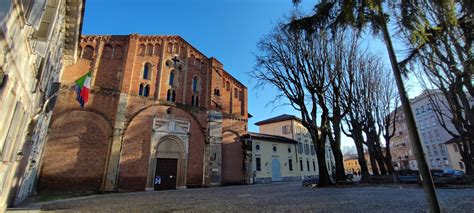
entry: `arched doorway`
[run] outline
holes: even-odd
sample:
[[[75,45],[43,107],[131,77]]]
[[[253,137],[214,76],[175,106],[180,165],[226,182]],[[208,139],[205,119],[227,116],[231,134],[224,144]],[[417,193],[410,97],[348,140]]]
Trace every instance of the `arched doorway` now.
[[[272,182],[279,181],[281,181],[282,180],[281,175],[280,167],[280,163],[278,159],[273,159],[272,162]]]
[[[157,190],[166,190],[182,188],[186,187],[186,159],[183,142],[179,138],[175,136],[170,135],[164,137],[157,142],[156,148],[150,159],[151,163],[149,169],[151,171],[149,174],[147,188]]]

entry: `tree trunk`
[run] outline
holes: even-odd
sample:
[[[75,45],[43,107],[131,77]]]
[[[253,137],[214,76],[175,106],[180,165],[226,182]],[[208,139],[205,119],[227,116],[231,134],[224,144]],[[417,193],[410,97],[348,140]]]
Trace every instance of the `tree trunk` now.
[[[376,155],[376,159],[380,170],[380,174],[383,175],[387,175],[387,171],[384,159],[384,157],[383,153],[379,144],[375,147]]]
[[[460,153],[462,157],[462,161],[464,162],[465,167],[466,175],[473,175],[473,158],[471,150],[473,147],[472,140],[467,138],[463,138],[462,140],[463,140],[461,144],[462,145],[462,149]],[[470,143],[470,147],[469,145]]]
[[[368,130],[369,128],[364,127],[364,131],[366,136],[366,142],[368,150],[369,158],[373,175],[376,176],[380,175],[377,164],[376,157],[377,154],[375,148],[375,144],[374,139],[372,136],[371,132]]]
[[[355,122],[351,122],[353,127],[353,134],[352,132],[354,142],[357,150],[358,158],[358,162],[361,170],[361,182],[367,182],[370,176],[365,157],[364,153],[363,144],[362,128]]]
[[[388,172],[389,174],[393,174],[394,170],[393,165],[391,154],[389,139],[386,138],[385,140],[387,141],[386,144],[385,151],[385,155],[384,160],[387,167]]]
[[[346,176],[344,168],[343,155],[341,151],[340,144],[341,146],[341,137],[340,120],[336,119],[333,119],[334,137],[334,138],[330,137],[331,141],[330,142],[335,161],[336,173],[336,182],[339,181],[344,181],[346,180]]]
[[[325,149],[325,145],[324,138],[326,134],[324,133],[318,134],[318,132],[314,130],[309,130],[312,132],[311,135],[313,141],[316,148],[316,152],[318,161],[319,176],[318,187],[323,187],[332,185],[332,184],[326,163]]]

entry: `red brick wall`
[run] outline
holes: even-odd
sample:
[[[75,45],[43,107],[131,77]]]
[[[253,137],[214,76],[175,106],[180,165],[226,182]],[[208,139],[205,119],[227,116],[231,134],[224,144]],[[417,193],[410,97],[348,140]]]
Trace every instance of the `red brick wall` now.
[[[84,111],[69,111],[56,117],[51,124],[49,137],[45,147],[42,167],[38,186],[40,191],[98,191],[100,187],[106,159],[108,142],[111,135],[111,128],[109,123],[101,116],[95,113]]]
[[[224,185],[235,184],[242,184],[244,180],[243,163],[243,152],[242,145],[240,141],[240,137],[247,132],[246,127],[246,121],[242,120],[233,119],[228,116],[224,116],[223,125],[222,153],[222,181]]]
[[[44,186],[66,191],[84,186],[87,190],[98,190],[104,169],[107,151],[116,117],[120,93],[128,94],[125,112],[129,125],[124,133],[119,171],[119,188],[127,190],[141,190],[145,189],[152,130],[152,120],[154,115],[169,116],[165,113],[168,106],[156,106],[141,110],[152,104],[157,104],[159,100],[166,100],[167,90],[171,88],[169,84],[169,74],[172,68],[164,64],[177,54],[185,70],[176,70],[179,86],[175,88],[176,94],[176,104],[172,111],[174,117],[191,121],[191,127],[187,177],[187,186],[202,186],[204,147],[207,130],[202,128],[207,126],[207,109],[218,110],[223,107],[223,112],[228,112],[230,107],[230,92],[225,91],[224,79],[230,81],[232,92],[234,87],[243,92],[246,101],[247,88],[224,71],[222,64],[214,58],[208,58],[178,36],[139,36],[135,34],[126,36],[84,36],[81,41],[82,57],[74,64],[65,68],[61,78],[63,84],[52,119],[57,121],[51,127],[51,134],[46,146],[43,168],[40,178]],[[232,97],[233,105],[233,115],[227,115],[232,121],[224,119],[223,129],[232,129],[241,135],[247,131],[247,108],[245,100],[243,106],[241,99]],[[76,79],[88,72],[93,71],[93,85],[89,100],[84,109],[80,109],[73,86]],[[227,160],[236,159],[241,155],[240,145],[232,144],[234,140],[226,137],[222,143],[232,145],[224,153]],[[201,83],[201,90],[199,96],[199,108],[190,106],[193,94],[192,87],[193,76],[198,76]],[[150,85],[149,98],[138,97],[139,83]],[[85,150],[80,152],[80,159],[94,159],[94,166],[86,162],[78,162],[71,150]],[[149,79],[143,79],[143,67],[146,62],[151,64]],[[78,113],[65,116],[70,110],[85,110],[84,118],[77,118]],[[233,174],[228,172],[231,181],[241,178],[241,173]],[[220,88],[221,96],[213,97],[214,88]],[[59,128],[67,124],[81,128],[73,129],[69,127]],[[85,51],[87,45],[93,48],[91,52]],[[77,169],[69,169],[70,165],[76,165]],[[77,137],[81,134],[87,134],[87,137]],[[98,115],[103,121],[96,122]],[[235,170],[236,164],[228,167]],[[62,152],[68,155],[56,155]],[[97,143],[89,144],[91,140]],[[62,175],[64,169],[68,170]]]

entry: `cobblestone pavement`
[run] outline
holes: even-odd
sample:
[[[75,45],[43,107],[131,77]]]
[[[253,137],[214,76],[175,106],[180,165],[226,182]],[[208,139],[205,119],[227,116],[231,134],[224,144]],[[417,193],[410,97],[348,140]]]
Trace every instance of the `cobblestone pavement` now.
[[[109,194],[93,196],[77,199],[59,201],[43,205],[41,209],[45,211],[49,210],[74,211],[127,212],[187,211],[198,212],[306,212],[427,212],[427,208],[423,190],[419,188],[383,187],[323,188],[303,188],[300,183],[280,183],[246,186],[239,186],[163,191]],[[469,189],[438,189],[437,192],[443,212],[474,212],[474,188]]]

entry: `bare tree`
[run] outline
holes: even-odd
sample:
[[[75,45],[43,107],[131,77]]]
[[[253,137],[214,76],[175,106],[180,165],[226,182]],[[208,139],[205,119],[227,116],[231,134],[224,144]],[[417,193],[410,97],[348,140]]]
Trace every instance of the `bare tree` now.
[[[329,76],[329,86],[328,95],[326,95],[327,101],[330,105],[330,115],[329,119],[331,123],[330,127],[332,131],[331,130],[328,134],[329,139],[335,160],[336,166],[336,181],[345,181],[346,178],[343,159],[343,155],[341,151],[341,138],[342,118],[351,110],[352,89],[354,81],[354,64],[359,52],[358,33],[347,29],[340,28],[332,30],[333,38],[337,40],[331,43],[332,55],[331,55],[333,63],[329,65],[330,69]],[[343,104],[343,101],[345,101],[350,104]]]
[[[385,157],[379,150],[379,155],[382,155],[384,162],[389,174],[392,174],[394,170],[391,156],[390,145],[390,140],[394,137],[396,130],[395,119],[399,111],[399,97],[396,90],[396,86],[392,77],[388,75],[383,75],[381,79],[381,85],[380,89],[378,93],[378,102],[376,110],[377,121],[379,130],[384,139],[385,143]]]
[[[351,52],[339,52],[346,50],[351,51],[358,46],[353,44],[354,40],[346,38],[344,31],[328,31],[315,27],[312,34],[302,30],[289,29],[288,25],[280,24],[267,36],[260,41],[259,46],[261,54],[257,56],[257,66],[251,76],[259,80],[259,87],[269,84],[274,86],[282,92],[275,99],[288,101],[293,108],[301,113],[302,123],[308,130],[316,147],[320,179],[318,186],[326,186],[332,184],[329,175],[325,157],[325,140],[329,137],[332,143],[338,169],[344,171],[342,160],[342,154],[340,150],[340,138],[337,134],[333,137],[332,133],[331,122],[335,123],[335,132],[339,131],[341,115],[343,115],[348,108],[338,107],[334,113],[333,107],[339,105],[340,100],[351,94],[341,92],[343,88],[350,88],[351,77],[344,68],[344,63],[348,63],[344,57]],[[337,93],[337,97],[327,97]],[[336,52],[335,48],[342,48]],[[336,39],[332,39],[334,35]]]

